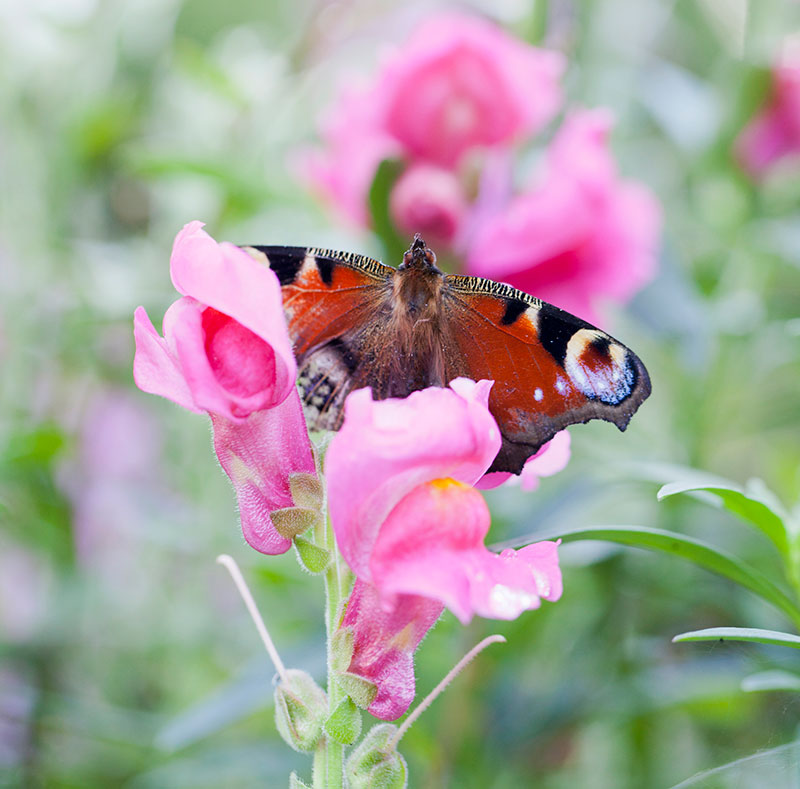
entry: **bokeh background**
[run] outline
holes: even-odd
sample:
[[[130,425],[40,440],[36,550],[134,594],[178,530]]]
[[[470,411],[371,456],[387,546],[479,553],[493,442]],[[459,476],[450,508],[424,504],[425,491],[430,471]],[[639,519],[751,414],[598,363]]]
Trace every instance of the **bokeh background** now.
[[[279,741],[272,717],[272,669],[216,554],[227,551],[240,561],[286,663],[324,675],[321,581],[300,574],[293,555],[262,557],[244,545],[231,491],[214,458],[207,421],[133,388],[132,310],[141,303],[157,316],[174,299],[167,266],[173,236],[187,220],[203,219],[214,237],[244,243],[319,245],[386,256],[378,236],[342,223],[296,175],[295,153],[317,139],[319,124],[347,73],[371,73],[385,44],[399,43],[437,4],[355,0],[335,2],[226,0],[4,0],[0,10],[0,785],[63,787],[285,787],[290,769],[309,775],[308,760]],[[571,525],[636,524],[680,531],[710,541],[778,578],[777,560],[764,540],[728,514],[689,498],[656,502],[657,487],[686,465],[742,481],[761,476],[789,508],[800,500],[800,168],[788,161],[754,182],[732,155],[733,141],[769,93],[769,70],[787,33],[800,22],[800,5],[777,0],[500,1],[449,6],[487,15],[524,40],[560,49],[569,59],[563,85],[570,104],[611,107],[617,120],[611,141],[623,176],[646,183],[661,202],[664,220],[658,275],[628,306],[612,312],[613,333],[637,350],[651,371],[655,391],[623,437],[605,423],[574,427],[571,464],[532,493],[501,489],[490,494],[495,542]],[[483,654],[402,741],[414,787],[669,787],[701,771],[795,741],[800,705],[794,692],[743,692],[742,679],[763,667],[797,668],[797,657],[777,648],[670,643],[675,633],[715,624],[789,628],[779,614],[742,588],[675,558],[596,542],[578,542],[562,548],[566,592],[560,602],[506,624],[477,620],[465,629],[448,613],[418,650],[418,689],[425,693],[481,636],[501,631],[510,641]],[[795,786],[798,760],[785,750],[740,764],[698,786]]]

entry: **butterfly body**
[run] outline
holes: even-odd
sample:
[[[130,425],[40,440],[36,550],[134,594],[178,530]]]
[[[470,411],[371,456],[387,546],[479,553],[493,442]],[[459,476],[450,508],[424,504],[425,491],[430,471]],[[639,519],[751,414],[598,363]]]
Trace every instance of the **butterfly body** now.
[[[608,335],[585,322],[510,286],[474,277],[447,275],[437,269],[433,252],[417,237],[397,270],[364,256],[313,248],[260,246],[250,248],[256,256],[264,255],[281,282],[286,316],[299,367],[298,384],[310,423],[320,429],[337,429],[341,423],[344,401],[349,391],[369,385],[375,398],[402,397],[428,386],[444,386],[455,377],[495,380],[488,404],[503,435],[503,444],[491,470],[518,473],[529,456],[567,425],[599,418],[612,421],[622,430],[650,391],[649,375],[636,355]]]

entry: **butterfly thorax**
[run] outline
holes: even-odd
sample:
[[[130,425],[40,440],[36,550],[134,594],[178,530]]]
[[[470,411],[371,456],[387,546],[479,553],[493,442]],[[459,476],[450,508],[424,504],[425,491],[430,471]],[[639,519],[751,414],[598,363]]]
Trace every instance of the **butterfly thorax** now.
[[[434,253],[427,247],[422,239],[417,236],[409,250],[405,253],[403,263],[392,276],[391,316],[387,330],[392,342],[394,359],[387,394],[402,396],[415,389],[433,385],[444,385],[444,360],[442,356],[442,297],[446,278],[437,267]]]

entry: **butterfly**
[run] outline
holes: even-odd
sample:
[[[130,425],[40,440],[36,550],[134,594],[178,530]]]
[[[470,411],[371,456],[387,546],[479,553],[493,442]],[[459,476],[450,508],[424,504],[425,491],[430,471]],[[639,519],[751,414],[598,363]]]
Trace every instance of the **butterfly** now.
[[[608,334],[575,316],[508,285],[476,277],[444,274],[436,265],[436,256],[418,234],[397,269],[360,254],[311,247],[257,246],[244,248],[274,269],[282,287],[284,309],[298,364],[298,385],[310,427],[334,431],[342,424],[344,399],[352,390],[370,386],[376,399],[404,396],[430,386],[445,386],[456,377],[494,380],[488,405],[502,433],[502,446],[490,470],[520,473],[526,460],[565,426],[603,418],[623,430],[652,389],[646,368],[635,354]]]

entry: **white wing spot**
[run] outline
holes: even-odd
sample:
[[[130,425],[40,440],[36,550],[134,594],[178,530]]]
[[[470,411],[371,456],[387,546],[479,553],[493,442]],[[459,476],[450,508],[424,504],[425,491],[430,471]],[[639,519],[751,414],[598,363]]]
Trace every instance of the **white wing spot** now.
[[[534,398],[537,402],[541,402],[543,398],[543,390],[540,388],[536,388],[534,391]]]

